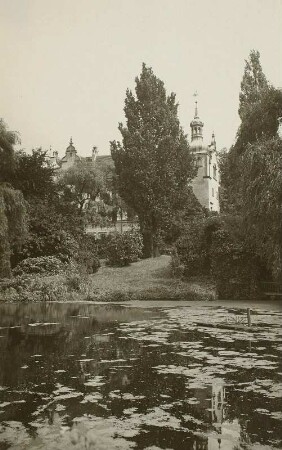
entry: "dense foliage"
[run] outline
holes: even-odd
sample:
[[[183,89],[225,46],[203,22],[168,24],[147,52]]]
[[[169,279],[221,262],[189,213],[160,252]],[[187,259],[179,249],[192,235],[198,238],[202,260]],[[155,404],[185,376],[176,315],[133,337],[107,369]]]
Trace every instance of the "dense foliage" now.
[[[152,69],[143,64],[141,75],[136,78],[135,96],[129,89],[126,93],[125,106],[126,125],[119,124],[119,130],[122,136],[122,143],[114,141],[111,144],[111,151],[117,172],[119,193],[126,203],[135,210],[138,216],[144,240],[145,250],[145,257],[157,253],[156,244],[158,235],[164,224],[172,218],[176,212],[182,209],[187,193],[187,183],[194,175],[194,166],[188,143],[180,124],[177,115],[178,106],[174,94],[166,95],[164,83],[155,76]]]
[[[14,150],[14,146],[18,141],[18,134],[14,132],[9,131],[4,121],[0,117],[0,182],[9,182],[14,172],[15,167]]]
[[[75,259],[78,263],[83,271],[89,274],[92,274],[97,272],[100,266],[100,260],[98,256],[98,248],[97,243],[95,237],[90,235],[84,234],[79,241],[79,247],[77,255]]]
[[[143,244],[141,234],[135,230],[125,232],[121,233],[112,234],[107,241],[106,246],[106,256],[107,264],[111,266],[126,266],[133,262],[137,261],[140,256],[141,258]]]
[[[57,189],[54,179],[54,169],[48,164],[48,160],[46,158],[46,153],[40,149],[32,150],[32,154],[28,154],[24,151],[20,151],[15,154],[15,169],[13,177],[11,178],[11,182],[15,188],[21,191],[27,200],[34,197],[38,199],[45,199],[49,197],[53,198],[56,194]]]
[[[262,278],[269,277],[269,271],[273,279],[280,279],[282,275],[282,251],[281,228],[282,218],[281,175],[281,157],[282,152],[281,141],[277,136],[278,118],[282,116],[282,91],[271,86],[266,80],[260,64],[258,52],[252,51],[246,65],[245,71],[241,85],[239,112],[242,121],[238,130],[236,142],[229,152],[223,153],[220,158],[221,178],[221,212],[240,216],[244,227],[244,238],[251,249],[253,255],[257,255],[267,269]]]
[[[282,141],[278,136],[270,139],[262,139],[248,146],[245,152],[242,163],[241,189],[242,203],[242,213],[244,220],[248,240],[255,247],[257,252],[271,271],[275,279],[282,279]]]
[[[268,87],[269,85],[265,76],[262,69],[260,61],[260,53],[253,49],[250,53],[248,60],[245,60],[245,66],[244,73],[241,84],[241,90],[239,96],[239,108],[238,113],[243,123],[244,116],[248,115],[250,107],[260,101],[261,95]]]
[[[48,275],[53,274],[57,274],[64,269],[64,265],[61,260],[53,256],[41,256],[43,257],[31,258],[27,258],[18,264],[13,270],[13,275],[32,274],[44,274]]]
[[[0,277],[9,277],[11,274],[11,253],[20,251],[27,234],[26,205],[23,196],[21,192],[12,188],[8,185],[0,184]]]
[[[47,201],[33,199],[28,206],[28,211],[29,215],[28,224],[29,233],[19,252],[14,252],[11,264],[15,265],[23,259],[28,258],[32,258],[44,256],[56,256],[63,261],[69,260],[77,255],[78,247],[77,236],[73,233],[79,233],[79,227],[77,231],[75,218],[65,215],[57,208],[55,204],[51,204]]]
[[[77,206],[79,213],[82,214],[85,207],[90,200],[95,201],[100,193],[104,191],[104,184],[103,173],[94,166],[85,162],[79,162],[60,175],[59,184],[63,197],[66,202],[70,202],[76,206]]]

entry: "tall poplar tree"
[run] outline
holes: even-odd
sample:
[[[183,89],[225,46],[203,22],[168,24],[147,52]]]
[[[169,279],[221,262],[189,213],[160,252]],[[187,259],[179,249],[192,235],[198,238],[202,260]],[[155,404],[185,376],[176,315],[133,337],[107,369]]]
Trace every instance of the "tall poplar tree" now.
[[[242,236],[253,251],[272,275],[273,279],[281,279],[282,275],[282,227],[282,188],[281,177],[282,147],[281,138],[277,137],[278,120],[282,115],[282,91],[273,87],[266,79],[261,67],[259,59],[259,52],[252,51],[246,64],[241,86],[239,109],[241,121],[234,146],[221,158],[221,188],[224,193],[224,203],[220,205],[222,212],[240,216],[243,226]]]
[[[245,66],[243,78],[241,84],[241,90],[239,96],[240,103],[239,106],[239,115],[242,121],[246,113],[248,113],[249,107],[256,103],[260,98],[262,94],[268,87],[268,83],[266,78],[263,72],[260,61],[260,55],[259,51],[253,50],[250,53],[248,60],[245,60]]]
[[[163,82],[155,76],[152,69],[143,64],[140,76],[136,78],[135,94],[127,89],[124,109],[127,125],[119,124],[119,130],[122,136],[122,142],[111,141],[111,153],[115,164],[118,180],[118,187],[120,195],[127,204],[134,209],[138,216],[144,240],[145,256],[156,256],[158,235],[163,226],[173,217],[174,213],[183,207],[188,195],[188,183],[195,174],[193,158],[189,150],[189,144],[177,117],[178,106],[174,93],[167,95]]]

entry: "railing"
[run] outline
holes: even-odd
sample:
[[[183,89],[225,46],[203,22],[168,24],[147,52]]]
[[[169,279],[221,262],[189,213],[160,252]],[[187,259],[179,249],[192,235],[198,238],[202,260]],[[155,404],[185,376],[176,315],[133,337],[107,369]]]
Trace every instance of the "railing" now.
[[[282,283],[276,282],[261,282],[261,288],[265,296],[282,296]]]

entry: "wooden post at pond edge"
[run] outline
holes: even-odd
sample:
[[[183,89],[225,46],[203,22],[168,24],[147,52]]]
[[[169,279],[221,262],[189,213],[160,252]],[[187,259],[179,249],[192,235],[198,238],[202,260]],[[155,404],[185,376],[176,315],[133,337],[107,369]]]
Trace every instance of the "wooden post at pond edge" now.
[[[247,313],[248,327],[251,327],[251,309],[249,308],[247,308]]]

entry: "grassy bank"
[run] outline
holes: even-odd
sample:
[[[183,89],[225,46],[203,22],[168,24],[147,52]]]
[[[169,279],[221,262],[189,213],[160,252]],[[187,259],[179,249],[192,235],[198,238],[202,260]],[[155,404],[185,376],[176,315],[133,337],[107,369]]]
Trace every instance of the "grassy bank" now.
[[[170,257],[164,255],[157,258],[145,259],[132,264],[130,266],[121,268],[102,266],[98,272],[90,277],[90,284],[89,295],[92,300],[114,301],[131,300],[161,300],[165,299],[206,300],[211,299],[215,297],[213,286],[206,280],[183,280],[173,277],[170,266]]]
[[[173,276],[170,265],[170,257],[164,255],[157,258],[142,260],[125,267],[110,267],[103,265],[96,274],[84,276],[72,273],[51,276],[47,277],[31,276],[18,280],[13,280],[8,283],[8,289],[2,289],[1,300],[9,302],[66,301],[116,301],[139,300],[210,300],[215,298],[214,288],[208,280],[202,279],[184,280]]]

